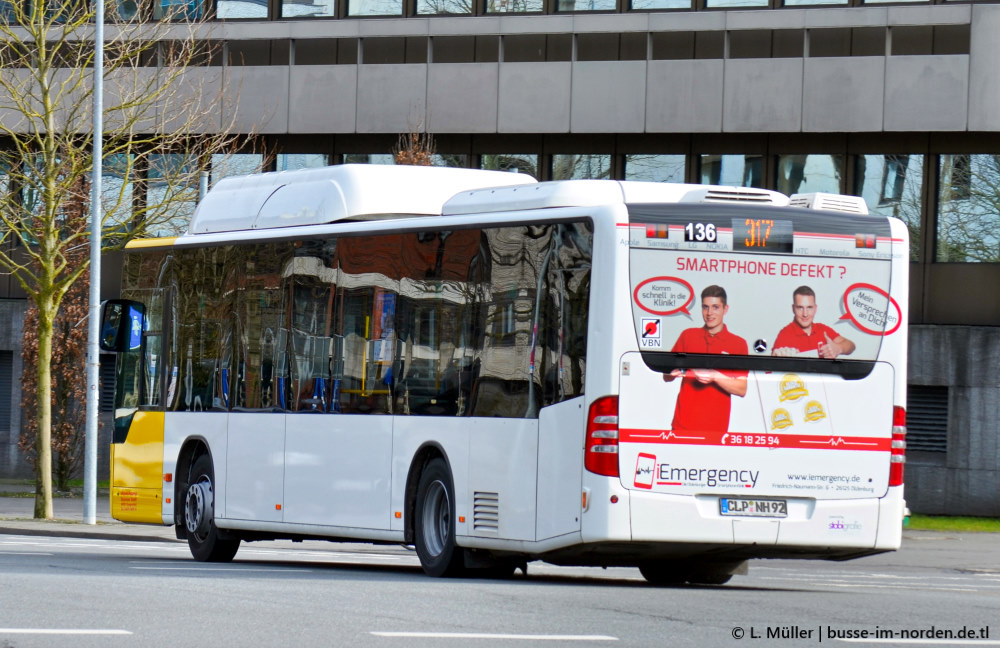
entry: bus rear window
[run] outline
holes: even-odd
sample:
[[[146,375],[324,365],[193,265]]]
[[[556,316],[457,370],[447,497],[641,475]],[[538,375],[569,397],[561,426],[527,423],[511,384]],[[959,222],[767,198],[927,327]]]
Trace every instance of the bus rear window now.
[[[902,321],[901,309],[891,295],[891,261],[894,251],[888,223],[885,218],[788,209],[733,207],[721,205],[663,206],[630,209],[630,272],[633,318],[639,347],[651,364],[662,370],[680,361],[667,356],[707,355],[706,365],[808,370],[849,374],[867,374],[878,355],[883,337],[898,330]],[[839,361],[828,366],[811,361]]]

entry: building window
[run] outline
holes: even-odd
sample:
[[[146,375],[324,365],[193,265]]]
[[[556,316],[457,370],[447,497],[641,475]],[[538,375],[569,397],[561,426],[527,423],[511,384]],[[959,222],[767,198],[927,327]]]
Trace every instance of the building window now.
[[[616,0],[558,0],[558,11],[563,12],[603,11],[614,11],[616,8]]]
[[[323,167],[329,165],[329,156],[325,154],[305,154],[283,153],[276,156],[276,171],[294,170]]]
[[[671,9],[686,9],[690,10],[692,5],[691,0],[633,0],[631,3],[631,9],[636,10]]]
[[[627,154],[625,158],[625,180],[679,183],[685,182],[685,172],[686,156],[682,154],[671,155],[667,154],[660,155],[656,154]]]
[[[700,156],[699,160],[700,170],[700,182],[704,184],[764,188],[763,167],[764,155],[709,154]]]
[[[611,155],[600,155],[586,154],[576,155],[559,154],[553,155],[552,164],[552,180],[579,179],[606,179],[611,177]]]
[[[777,156],[777,191],[790,196],[795,194],[820,192],[840,194],[843,162],[843,155],[807,154],[787,154]]]
[[[403,16],[403,0],[348,0],[348,16]]]
[[[938,178],[936,252],[936,260],[940,262],[1000,262],[1000,196],[996,189],[1000,184],[1000,154],[973,154],[969,155],[941,155],[938,160]]]
[[[534,154],[501,153],[503,154],[484,154],[480,156],[480,169],[506,171],[516,173],[524,173],[536,179],[539,179],[538,166],[538,156]]]
[[[260,154],[214,154],[212,158],[211,180],[213,186],[225,177],[246,175],[263,172],[264,157]]]
[[[769,5],[769,0],[706,0],[705,8],[767,8]]]
[[[417,0],[417,13],[422,15],[433,14],[469,14],[473,13],[474,7],[473,0]]]
[[[243,0],[217,0],[216,7],[216,17],[220,19],[264,19],[268,18],[268,3],[259,0],[250,2]]]
[[[145,206],[146,210],[141,217],[147,222],[150,236],[175,236],[186,230],[196,207],[198,197],[200,172],[196,154],[153,154],[147,160]]]
[[[188,21],[201,19],[204,15],[204,5],[198,0],[162,0],[153,3],[153,16],[155,20]],[[218,17],[233,17],[237,18],[249,16],[224,16],[217,10]],[[219,5],[220,10],[226,0],[220,0]],[[254,6],[249,3],[238,3],[233,4]],[[266,19],[266,3],[264,16]]]
[[[543,0],[487,0],[486,9],[486,13],[541,13],[544,9],[544,4]]]
[[[135,159],[124,154],[116,154],[107,157],[102,164],[101,208],[109,223],[125,224],[132,220],[133,216],[134,186],[133,180]],[[6,180],[2,186],[6,190]]]
[[[344,164],[378,164],[389,165],[394,164],[394,158],[392,154],[375,154],[353,153],[344,154]]]
[[[888,155],[859,155],[856,159],[856,166],[854,194],[863,197],[871,213],[898,218],[907,224],[910,237],[910,261],[918,261],[921,242],[921,223],[924,156],[915,154],[892,154]]]
[[[333,17],[335,14],[335,0],[283,0],[281,7],[281,17],[286,18],[298,18],[296,19],[319,17]]]
[[[434,153],[431,157],[431,165],[438,167],[461,168],[468,168],[468,156],[464,154]]]
[[[799,6],[822,5],[849,5],[848,0],[783,0],[783,6]]]

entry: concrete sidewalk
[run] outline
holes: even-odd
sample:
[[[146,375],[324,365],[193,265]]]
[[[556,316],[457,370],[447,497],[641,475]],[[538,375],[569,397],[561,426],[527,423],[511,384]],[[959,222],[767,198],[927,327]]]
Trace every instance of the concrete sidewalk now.
[[[176,539],[173,527],[122,523],[111,518],[108,496],[98,496],[96,504],[96,525],[83,524],[84,502],[83,497],[54,497],[53,502],[54,520],[33,520],[34,504],[33,487],[16,484],[4,483],[0,485],[0,535],[22,535],[132,540],[137,541],[182,542]]]

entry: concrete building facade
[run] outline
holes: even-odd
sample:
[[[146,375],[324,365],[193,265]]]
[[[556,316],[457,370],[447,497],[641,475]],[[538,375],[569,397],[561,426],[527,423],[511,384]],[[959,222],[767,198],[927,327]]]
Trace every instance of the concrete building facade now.
[[[559,1],[424,2],[411,0],[249,3],[218,0],[208,38],[221,44],[221,54],[188,72],[223,94],[218,125],[234,117],[240,130],[262,134],[277,155],[277,169],[348,162],[386,162],[400,133],[424,131],[434,134],[439,164],[517,170],[540,178],[597,177],[752,185],[786,192],[829,191],[863,195],[872,211],[902,217],[911,227],[909,456],[906,496],[914,512],[1000,516],[1000,195],[1000,4],[951,1],[888,3],[743,0]],[[0,374],[7,370],[11,410],[5,418],[0,404],[0,473],[21,471],[14,448],[18,420],[19,322],[25,308],[17,287],[0,277]],[[239,168],[213,169],[213,179]]]

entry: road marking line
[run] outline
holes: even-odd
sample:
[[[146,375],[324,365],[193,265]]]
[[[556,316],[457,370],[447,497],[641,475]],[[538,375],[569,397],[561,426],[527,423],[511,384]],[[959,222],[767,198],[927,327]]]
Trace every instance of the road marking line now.
[[[15,551],[0,551],[0,555],[6,555],[29,556],[53,556],[54,554],[46,552]]]
[[[131,631],[116,629],[53,629],[11,628],[0,628],[0,635],[13,634],[61,635],[133,635]]]
[[[445,639],[496,639],[519,640],[552,641],[618,641],[617,637],[598,635],[539,635],[515,634],[467,633],[414,632],[377,632],[373,631],[369,634],[376,636],[395,638],[422,638]]]

